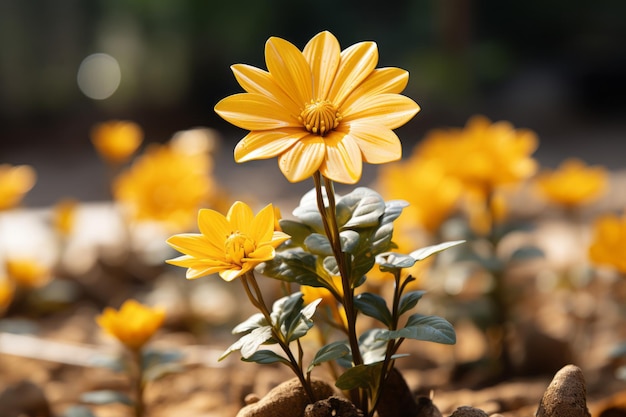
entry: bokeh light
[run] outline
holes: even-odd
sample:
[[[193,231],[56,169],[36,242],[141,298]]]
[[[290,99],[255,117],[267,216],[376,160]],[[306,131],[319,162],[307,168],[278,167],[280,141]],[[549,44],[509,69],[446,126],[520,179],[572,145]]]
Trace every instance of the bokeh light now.
[[[80,90],[88,97],[95,100],[103,100],[108,98],[113,95],[120,85],[121,79],[121,70],[118,61],[113,57],[107,54],[101,53],[96,53],[86,57],[81,63],[78,70],[77,81]]]

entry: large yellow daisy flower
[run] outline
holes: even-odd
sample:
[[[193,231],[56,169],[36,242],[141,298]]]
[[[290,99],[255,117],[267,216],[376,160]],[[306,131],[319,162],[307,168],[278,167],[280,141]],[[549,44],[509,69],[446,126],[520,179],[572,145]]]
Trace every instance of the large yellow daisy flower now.
[[[251,132],[236,145],[234,155],[237,162],[277,157],[280,169],[289,181],[296,182],[306,179],[318,171],[327,178],[342,183],[355,184],[361,177],[363,161],[374,165],[401,159],[401,143],[392,129],[400,127],[413,117],[420,109],[414,101],[400,94],[408,82],[408,72],[398,68],[375,68],[378,62],[377,45],[373,42],[361,42],[341,51],[338,41],[331,33],[325,31],[318,34],[308,42],[302,51],[284,39],[273,37],[266,42],[265,58],[268,71],[242,64],[233,65],[232,69],[237,80],[246,92],[227,97],[216,104],[215,111],[224,119],[237,126]]]
[[[271,204],[265,207],[255,216],[249,206],[242,202],[233,203],[226,216],[216,211],[208,209],[201,209],[198,214],[198,226],[201,234],[181,234],[170,237],[166,242],[184,255],[166,262],[182,267],[188,268],[186,276],[189,280],[217,272],[225,281],[230,281],[253,269],[259,263],[273,259],[276,247],[289,238],[287,234],[275,230],[274,210]]]

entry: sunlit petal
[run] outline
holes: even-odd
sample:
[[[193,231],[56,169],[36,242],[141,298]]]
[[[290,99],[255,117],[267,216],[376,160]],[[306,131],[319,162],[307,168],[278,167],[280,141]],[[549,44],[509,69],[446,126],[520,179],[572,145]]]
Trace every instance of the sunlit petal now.
[[[376,69],[355,89],[350,94],[343,103],[342,108],[349,108],[357,100],[363,96],[382,94],[399,94],[404,90],[408,82],[409,75],[407,71],[399,68],[391,67],[393,68],[382,68]]]
[[[373,164],[379,164],[399,160],[402,155],[402,148],[400,140],[392,130],[386,127],[377,124],[361,123],[357,121],[349,124],[349,134],[357,144],[362,153],[363,161]]]
[[[329,31],[323,31],[309,41],[303,50],[303,54],[311,67],[313,83],[313,89],[311,98],[324,100],[328,98],[328,94],[334,79],[340,60],[340,56],[341,52],[339,43],[335,37]]]
[[[230,282],[231,281],[237,278],[242,275],[246,271],[243,269],[229,269],[219,272],[220,277],[226,281]]]
[[[249,233],[251,238],[258,242],[270,241],[272,237],[274,229],[274,207],[270,204],[259,211],[252,221],[251,224]]]
[[[252,253],[251,254],[255,259],[264,260],[269,260],[274,258],[275,254],[275,249],[271,246],[267,245],[269,246],[263,246],[258,248]]]
[[[291,182],[298,182],[310,177],[317,171],[324,160],[325,156],[325,143],[323,138],[313,135],[309,135],[296,143],[288,150],[281,155],[278,160],[279,166],[286,178]]]
[[[223,214],[211,209],[201,209],[198,213],[198,227],[201,233],[207,237],[209,241],[213,242],[215,241],[220,242],[223,238],[223,236],[228,235],[231,231],[231,227]]]
[[[249,93],[253,93],[267,96],[282,105],[295,114],[299,113],[302,103],[297,103],[277,85],[270,73],[261,69],[245,64],[234,64],[231,68],[239,84]]]
[[[289,149],[295,143],[303,137],[309,134],[306,130],[299,128],[285,128],[268,131],[252,131],[237,144],[234,151],[235,162],[244,162],[259,159],[266,159],[275,157]]]
[[[357,144],[351,137],[340,132],[333,132],[326,140],[326,159],[324,163],[320,168],[320,171],[325,177],[338,182],[349,184],[355,183],[360,179],[362,172],[362,161],[361,152]]]
[[[390,129],[394,129],[404,124],[418,113],[420,108],[414,101],[405,96],[397,94],[382,94],[366,96],[356,101],[355,101],[351,107],[344,109],[344,123],[349,123],[354,120],[361,120],[369,124],[379,124]]]
[[[246,93],[240,93],[224,98],[215,106],[215,110],[220,116],[234,125],[247,130],[264,130],[288,127],[295,127],[301,125],[282,104],[275,101],[272,98],[258,94]]]
[[[288,94],[292,96],[297,103],[307,103],[312,97],[312,92],[311,71],[309,65],[299,49],[289,42],[281,38],[273,37],[266,42],[265,53],[266,64],[270,73],[275,79],[278,85]]]
[[[228,212],[226,217],[235,231],[238,231],[248,233],[251,224],[254,218],[254,214],[249,206],[241,201],[236,201],[231,207]]]
[[[345,49],[341,54],[341,61],[333,84],[329,93],[329,97],[335,105],[340,107],[349,94],[366,78],[367,78],[374,69],[378,61],[378,52],[377,45],[373,42],[361,42]]]

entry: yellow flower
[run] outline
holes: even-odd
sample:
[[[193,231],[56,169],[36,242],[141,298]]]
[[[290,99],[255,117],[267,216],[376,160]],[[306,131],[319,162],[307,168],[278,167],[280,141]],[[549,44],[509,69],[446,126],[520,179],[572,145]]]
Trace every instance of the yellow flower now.
[[[171,264],[187,268],[186,278],[191,279],[219,272],[220,277],[227,281],[231,281],[251,270],[260,263],[272,259],[275,255],[275,248],[290,237],[284,233],[275,230],[274,210],[271,204],[266,206],[255,216],[250,207],[244,203],[238,201],[233,204],[225,216],[213,210],[207,209],[200,210],[198,214],[198,226],[201,234],[181,234],[170,237],[166,242],[172,247],[185,255],[166,261]]]
[[[213,197],[214,185],[210,175],[211,161],[207,153],[195,153],[191,155],[177,147],[165,145],[153,145],[137,158],[131,167],[116,178],[113,184],[113,194],[115,199],[128,209],[131,218],[138,221],[150,221],[159,222],[174,231],[182,230],[192,225],[197,210],[210,202]]]
[[[431,160],[415,157],[406,161],[387,165],[381,169],[378,178],[382,194],[387,198],[404,200],[409,203],[398,220],[399,224],[417,225],[430,233],[435,233],[441,225],[456,209],[463,190],[459,181],[446,173],[440,160]]]
[[[342,324],[345,328],[347,325],[347,320],[345,310],[338,302],[333,295],[328,289],[321,287],[314,287],[302,285],[300,289],[303,295],[304,303],[307,305],[320,298],[322,299],[319,308],[324,306],[328,307],[331,318],[335,324]],[[341,276],[332,276],[332,285],[335,292],[342,296],[343,292],[341,280]]]
[[[5,265],[8,278],[19,287],[28,288],[38,288],[43,286],[49,282],[52,277],[50,269],[36,260],[28,258],[11,258],[6,260]]]
[[[599,217],[595,222],[593,226],[593,235],[592,242],[589,249],[589,257],[592,262],[599,265],[605,265],[613,267],[623,274],[626,274],[626,258],[624,255],[626,252],[626,215],[618,216],[609,214]]]
[[[32,189],[36,181],[36,174],[33,168],[27,165],[14,166],[7,164],[0,164],[0,211],[9,209],[18,205],[26,193]]]
[[[109,307],[105,308],[102,314],[96,318],[98,325],[106,332],[114,337],[131,350],[138,350],[146,344],[146,343],[162,325],[165,319],[165,310],[161,308],[151,308],[131,299],[124,302],[119,311]]]
[[[143,132],[140,126],[135,123],[128,121],[120,121],[114,120],[98,124],[94,126],[91,132],[91,140],[96,150],[106,162],[113,164],[119,164],[127,161],[130,157],[138,148],[143,140]]]
[[[574,158],[570,158],[561,163],[558,169],[552,171],[546,170],[537,177],[536,184],[540,192],[552,202],[568,207],[572,207],[593,201],[599,197],[606,191],[608,182],[608,172],[604,167],[598,166],[588,166],[581,160]]]
[[[56,204],[53,209],[53,225],[55,230],[62,236],[68,236],[73,232],[78,204],[77,200],[69,199],[64,199]]]
[[[375,69],[378,62],[377,45],[373,42],[361,42],[341,51],[338,41],[331,33],[325,31],[318,34],[309,41],[302,51],[288,41],[275,37],[268,39],[265,48],[265,58],[268,71],[241,64],[231,66],[235,77],[246,92],[227,97],[216,105],[215,110],[225,120],[251,132],[236,145],[234,155],[237,162],[278,157],[279,168],[290,182],[302,181],[319,170],[326,178],[343,183],[355,183],[361,178],[362,162],[377,164],[398,160],[401,156],[401,143],[392,129],[400,127],[412,118],[420,109],[413,100],[399,94],[408,83],[408,73],[396,67]]]
[[[490,192],[499,186],[507,184],[514,184],[533,176],[537,169],[537,163],[531,156],[538,146],[538,139],[532,131],[524,129],[515,130],[510,123],[503,121],[492,123],[486,118],[482,116],[470,117],[464,129],[436,130],[428,134],[416,150],[421,157],[428,159],[432,158],[442,161],[447,172],[461,180],[465,185],[485,194]]]
[[[4,312],[9,306],[12,302],[15,290],[15,287],[11,280],[4,278],[5,279],[0,278],[0,313]]]

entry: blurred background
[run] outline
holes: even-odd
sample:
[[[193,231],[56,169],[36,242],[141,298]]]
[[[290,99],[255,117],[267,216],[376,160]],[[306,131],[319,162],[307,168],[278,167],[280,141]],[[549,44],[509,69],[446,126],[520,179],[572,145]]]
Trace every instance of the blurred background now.
[[[44,0],[40,1],[4,0],[0,2],[0,163],[33,165],[38,174],[37,184],[25,199],[26,206],[50,206],[62,195],[88,202],[107,198],[103,165],[88,139],[92,125],[110,119],[129,119],[143,126],[147,142],[166,142],[177,131],[203,125],[220,131],[223,139],[215,173],[220,178],[232,163],[232,147],[244,133],[215,116],[213,105],[225,96],[241,91],[228,67],[237,62],[265,68],[263,46],[269,36],[280,36],[301,48],[313,35],[325,29],[335,33],[343,48],[363,40],[375,40],[379,46],[380,66],[398,66],[411,72],[406,94],[419,103],[423,111],[397,133],[405,143],[405,155],[430,128],[463,125],[472,114],[483,114],[493,120],[508,120],[516,126],[536,130],[541,141],[536,156],[543,165],[555,165],[570,155],[614,169],[623,168],[626,148],[626,24],[626,3],[621,0],[500,2],[480,0],[318,1],[265,0],[216,1],[196,0]],[[274,161],[259,165],[278,175]]]

